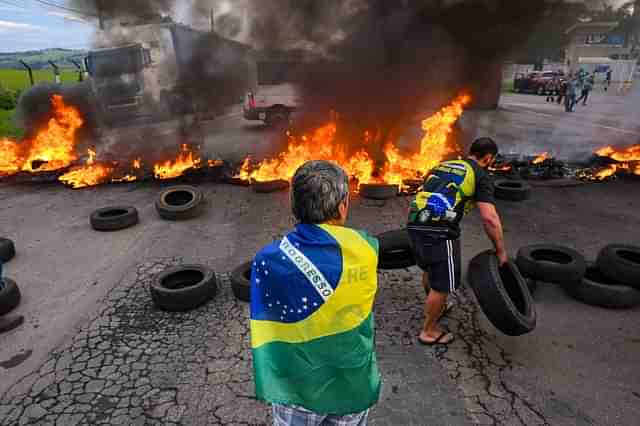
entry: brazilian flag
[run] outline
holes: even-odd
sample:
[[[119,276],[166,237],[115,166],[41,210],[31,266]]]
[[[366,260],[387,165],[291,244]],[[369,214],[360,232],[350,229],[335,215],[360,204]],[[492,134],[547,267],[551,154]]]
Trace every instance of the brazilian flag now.
[[[375,354],[374,321],[372,310],[377,289],[378,242],[365,233],[338,226],[301,224],[284,238],[266,247],[255,257],[251,278],[251,341],[257,398],[266,402],[301,407],[319,414],[345,415],[365,411],[378,401],[381,381]]]

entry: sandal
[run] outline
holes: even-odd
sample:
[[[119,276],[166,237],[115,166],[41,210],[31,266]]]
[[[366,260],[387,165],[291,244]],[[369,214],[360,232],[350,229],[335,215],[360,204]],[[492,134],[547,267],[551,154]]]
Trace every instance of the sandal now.
[[[449,332],[443,331],[434,341],[430,342],[424,341],[418,337],[418,342],[421,344],[426,346],[443,345],[445,346],[451,343],[455,340],[455,338],[453,334]],[[445,341],[444,338],[448,336],[450,336],[450,339]]]

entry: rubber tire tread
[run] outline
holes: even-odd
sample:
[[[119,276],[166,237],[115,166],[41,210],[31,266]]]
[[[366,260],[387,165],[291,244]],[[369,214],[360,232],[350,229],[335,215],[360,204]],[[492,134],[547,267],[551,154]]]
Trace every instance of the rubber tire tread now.
[[[0,238],[0,263],[5,263],[14,258],[15,256],[15,247],[14,242],[10,240],[5,238]]]
[[[500,200],[513,201],[521,201],[528,200],[531,196],[531,187],[528,183],[521,181],[516,181],[505,179],[500,179],[495,181],[494,186],[494,190],[495,198]],[[503,185],[506,183],[517,183],[523,185],[519,188],[514,188]]]
[[[250,279],[246,279],[245,273],[248,269],[250,276],[253,261],[249,261],[242,264],[237,267],[232,272],[230,277],[232,290],[235,297],[239,300],[245,302],[250,302],[250,298],[251,288]]]
[[[589,279],[585,276],[580,284],[564,286],[565,290],[569,296],[579,301],[589,305],[612,309],[628,309],[640,305],[640,291],[630,286],[606,284]],[[588,269],[597,267],[595,263],[588,264]]]
[[[163,310],[174,312],[183,312],[191,310],[203,305],[212,299],[217,294],[217,280],[214,271],[205,266],[199,265],[183,265],[169,268],[153,277],[150,287],[149,286],[152,299],[156,306]],[[202,272],[204,277],[200,282],[193,286],[179,289],[170,289],[163,286],[162,281],[169,276],[185,270],[196,270]]]
[[[166,220],[175,221],[186,220],[194,218],[201,214],[204,204],[204,195],[202,191],[195,187],[186,185],[170,187],[169,188],[161,192],[158,197],[155,204],[156,209],[160,217]],[[173,206],[166,203],[165,198],[168,194],[177,191],[187,191],[192,193],[193,199],[187,204],[180,206]]]
[[[16,308],[20,304],[21,298],[21,294],[19,289],[15,281],[6,277],[1,279],[5,284],[4,288],[0,289],[0,316],[4,315],[10,312]]]
[[[532,331],[536,326],[536,312],[534,302],[525,280],[514,263],[509,262],[504,266],[509,268],[514,276],[522,294],[525,307],[525,315],[518,311],[506,290],[499,271],[498,260],[493,250],[489,250],[481,253],[472,259],[469,265],[468,280],[485,315],[496,328],[508,336],[519,336]]]
[[[583,278],[586,271],[586,260],[581,254],[570,248],[557,245],[543,244],[520,247],[516,259],[516,263],[522,275],[539,281],[560,284],[568,284],[580,282]],[[536,260],[531,255],[531,253],[539,250],[557,251],[569,256],[573,259],[571,263],[567,264],[563,264]]]
[[[288,189],[290,185],[288,181],[284,180],[273,180],[275,181],[259,182],[254,182],[251,184],[252,190],[256,193],[271,193],[281,191]]]
[[[388,231],[377,236],[379,244],[378,269],[383,270],[405,269],[416,265],[416,261],[410,243],[408,232],[405,228],[400,230]]]
[[[629,245],[615,244],[611,244],[606,246],[599,252],[596,263],[599,270],[606,276],[619,282],[640,290],[640,264],[628,261],[617,254],[617,252],[623,250],[637,252],[640,256],[640,247]]]
[[[398,185],[378,184],[361,184],[359,190],[360,195],[365,198],[376,200],[386,200],[391,199],[397,197],[399,193],[399,189]]]
[[[127,206],[117,206],[113,207],[109,207],[97,210],[92,213],[90,219],[90,223],[93,229],[99,231],[115,231],[125,229],[133,226],[139,223],[139,215],[137,210],[135,207]],[[100,214],[113,210],[124,210],[128,213],[120,216],[104,218]]]

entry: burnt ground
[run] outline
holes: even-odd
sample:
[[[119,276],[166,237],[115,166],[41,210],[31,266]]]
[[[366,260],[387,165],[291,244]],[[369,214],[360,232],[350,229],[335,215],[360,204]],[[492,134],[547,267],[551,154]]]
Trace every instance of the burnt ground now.
[[[56,186],[0,186],[2,232],[17,242],[19,256],[7,265],[8,275],[17,279],[25,298],[17,311],[27,316],[26,326],[0,338],[1,383],[0,424],[261,424],[269,421],[268,409],[253,399],[247,329],[248,306],[233,299],[227,273],[267,242],[282,235],[291,225],[285,193],[258,196],[246,188],[202,183],[209,204],[203,217],[185,223],[167,223],[157,217],[152,204],[160,185],[146,184],[111,186],[75,192]],[[580,304],[566,296],[556,285],[542,284],[535,295],[539,323],[534,333],[516,338],[503,336],[486,321],[468,288],[457,294],[458,307],[445,322],[457,336],[456,343],[445,349],[431,350],[415,344],[422,319],[422,291],[417,270],[413,269],[380,273],[380,292],[376,306],[378,351],[385,381],[383,400],[373,414],[373,424],[387,424],[630,425],[639,414],[640,372],[635,366],[640,350],[637,326],[640,310],[612,311]],[[640,186],[636,180],[565,188],[536,188],[532,200],[521,203],[500,203],[510,252],[529,243],[548,242],[568,244],[593,259],[600,247],[609,242],[638,242],[637,212],[640,207]],[[170,314],[154,309],[146,289],[152,275],[176,263],[204,263],[217,270],[220,294],[206,306],[186,314]],[[402,225],[409,199],[400,198],[387,202],[355,200],[350,224],[376,233]],[[94,208],[114,203],[134,204],[140,211],[142,224],[123,232],[104,234],[90,231],[87,218]],[[465,261],[490,245],[480,230],[478,218],[472,214],[465,223],[463,245]]]

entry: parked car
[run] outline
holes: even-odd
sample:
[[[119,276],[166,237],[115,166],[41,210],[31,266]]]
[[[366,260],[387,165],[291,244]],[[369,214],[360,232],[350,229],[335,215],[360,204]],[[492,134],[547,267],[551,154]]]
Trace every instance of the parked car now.
[[[547,94],[547,88],[551,80],[555,77],[559,77],[561,83],[565,81],[563,72],[546,71],[542,72],[538,71],[527,74],[528,75],[520,74],[516,75],[513,88],[515,92],[528,93],[534,93],[539,95],[543,95]]]

